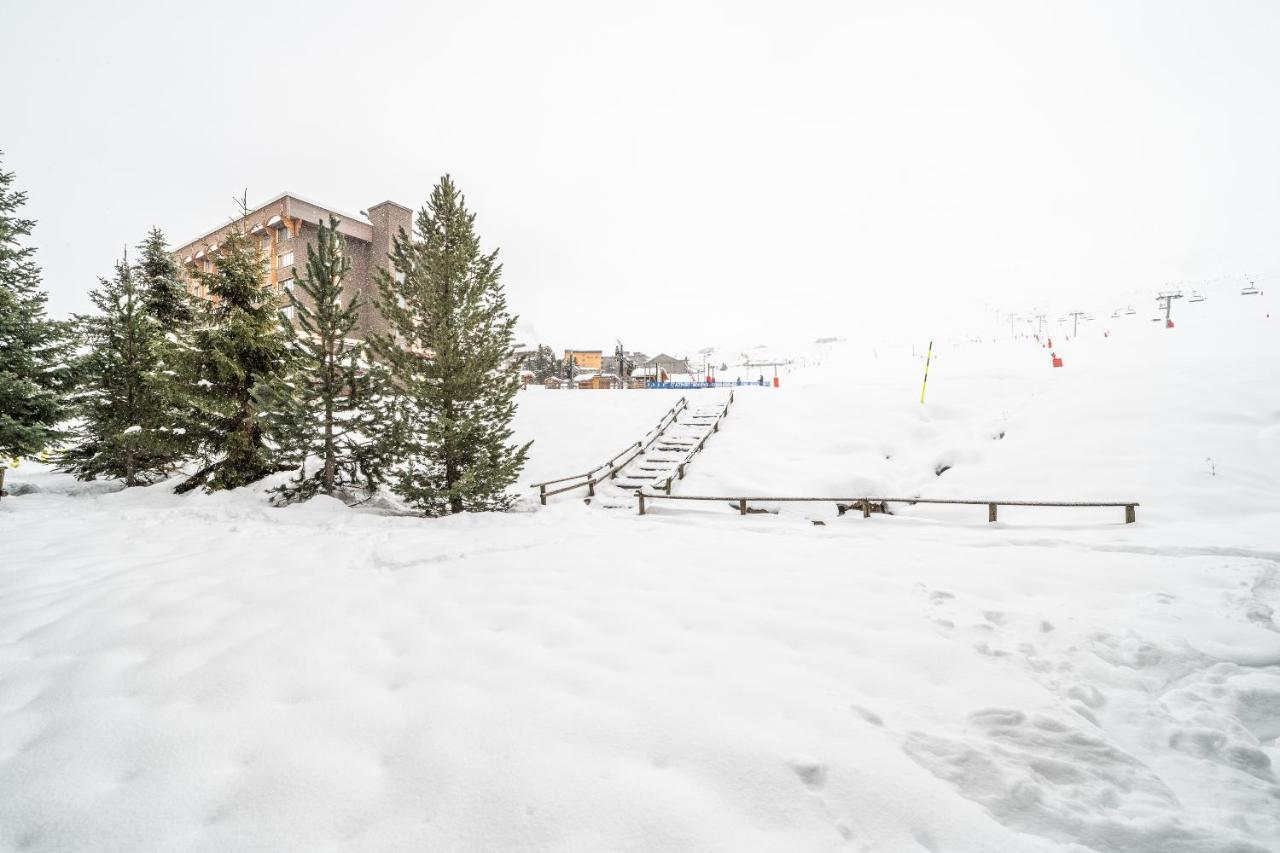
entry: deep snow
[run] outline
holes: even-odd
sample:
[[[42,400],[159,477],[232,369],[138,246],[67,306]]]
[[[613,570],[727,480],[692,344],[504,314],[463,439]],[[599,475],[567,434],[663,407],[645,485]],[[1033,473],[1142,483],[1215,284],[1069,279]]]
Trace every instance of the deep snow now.
[[[1123,525],[1121,510],[1007,509],[989,526],[984,507],[895,506],[892,517],[837,516],[831,505],[781,505],[778,513],[741,517],[720,504],[663,503],[646,518],[564,497],[511,514],[430,521],[349,510],[326,498],[283,510],[268,507],[260,489],[211,496],[77,483],[30,462],[8,474],[16,495],[0,505],[0,850],[498,850],[1251,851],[1280,849],[1280,638],[1274,610],[1280,602],[1280,339],[1261,299],[1205,301],[1168,331],[1140,316],[1095,322],[1077,341],[1055,340],[1063,370],[1030,341],[937,344],[926,406],[917,403],[922,360],[907,347],[848,342],[816,350],[775,389],[747,389],[675,492],[1140,500],[1137,525]],[[727,392],[548,392],[523,392],[517,430],[537,442],[522,483],[587,470],[637,439],[684,393],[717,398]]]

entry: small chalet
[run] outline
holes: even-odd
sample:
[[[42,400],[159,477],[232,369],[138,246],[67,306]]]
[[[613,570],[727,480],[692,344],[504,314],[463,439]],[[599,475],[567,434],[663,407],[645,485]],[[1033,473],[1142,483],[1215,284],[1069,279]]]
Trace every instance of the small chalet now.
[[[656,367],[669,374],[687,374],[691,372],[687,359],[678,359],[664,353],[661,353],[647,361],[638,367]]]
[[[644,383],[651,381],[664,382],[669,381],[670,374],[659,365],[647,364],[646,365],[638,366],[632,371],[631,376],[632,380]]]
[[[622,385],[616,374],[610,373],[583,373],[573,379],[577,388],[586,390],[591,389],[597,390],[618,388]]]

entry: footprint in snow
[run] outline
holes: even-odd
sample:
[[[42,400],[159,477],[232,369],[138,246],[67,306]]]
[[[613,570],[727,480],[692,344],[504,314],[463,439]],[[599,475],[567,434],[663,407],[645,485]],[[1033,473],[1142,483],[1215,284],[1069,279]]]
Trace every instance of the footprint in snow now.
[[[826,763],[815,760],[803,758],[794,759],[789,763],[791,768],[807,788],[816,791],[820,790],[825,786],[828,770]]]
[[[869,723],[876,726],[884,726],[883,720],[879,715],[864,707],[855,704],[850,706],[852,710]]]

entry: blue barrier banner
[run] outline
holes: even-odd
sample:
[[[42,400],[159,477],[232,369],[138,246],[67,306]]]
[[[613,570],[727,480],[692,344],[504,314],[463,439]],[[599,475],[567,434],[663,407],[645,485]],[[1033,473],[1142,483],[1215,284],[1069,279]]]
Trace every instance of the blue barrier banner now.
[[[764,381],[739,380],[735,382],[715,382],[711,383],[701,382],[661,382],[651,381],[646,384],[646,389],[681,389],[685,390],[719,388],[726,387],[765,386]]]

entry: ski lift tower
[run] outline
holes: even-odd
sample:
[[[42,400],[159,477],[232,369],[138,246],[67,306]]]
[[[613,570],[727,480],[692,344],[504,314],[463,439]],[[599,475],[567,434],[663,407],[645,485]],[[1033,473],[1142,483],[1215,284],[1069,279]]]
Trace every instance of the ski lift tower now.
[[[1174,325],[1170,317],[1172,300],[1184,298],[1181,291],[1170,291],[1172,292],[1160,293],[1157,298],[1157,303],[1162,303],[1165,311],[1165,322],[1166,328],[1173,328]]]
[[[1072,339],[1077,336],[1078,323],[1080,318],[1085,316],[1085,312],[1075,311],[1066,315],[1073,318],[1073,326]]]

